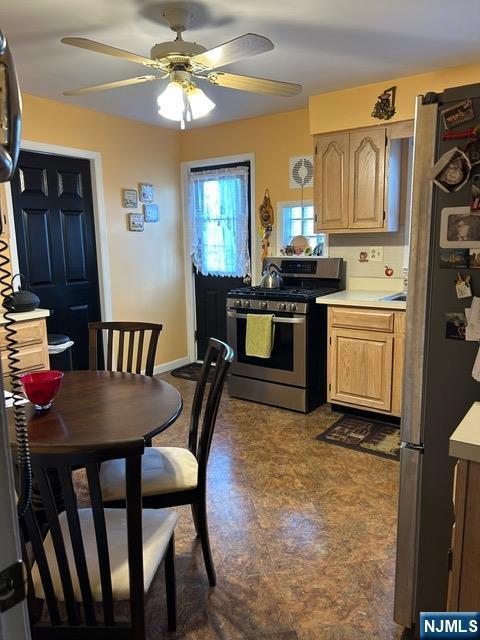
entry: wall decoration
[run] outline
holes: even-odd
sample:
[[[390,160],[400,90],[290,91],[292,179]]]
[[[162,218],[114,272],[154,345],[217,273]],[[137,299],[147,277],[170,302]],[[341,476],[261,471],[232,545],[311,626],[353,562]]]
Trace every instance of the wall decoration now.
[[[122,206],[125,208],[136,208],[138,203],[137,198],[137,193],[136,189],[122,189]]]
[[[468,99],[449,107],[441,110],[444,125],[446,129],[450,129],[460,125],[474,120],[475,116],[472,99]]]
[[[394,271],[393,267],[387,265],[385,266],[385,270],[384,272],[386,277],[391,277],[394,275]]]
[[[139,196],[140,202],[145,203],[153,203],[154,197],[154,188],[152,184],[148,183],[139,183]]]
[[[477,125],[468,129],[462,130],[448,130],[444,132],[442,136],[443,140],[455,140],[473,138],[477,138],[480,133],[480,126]]]
[[[448,250],[442,249],[444,250],[440,250],[440,268],[467,268],[469,265],[469,249],[456,249]]]
[[[143,214],[137,213],[131,213],[127,214],[128,218],[128,230],[137,232],[144,231],[144,218]]]
[[[452,312],[445,314],[446,329],[445,333],[445,337],[450,339],[465,340],[466,318],[465,313]]]
[[[368,253],[368,251],[361,251],[360,250],[358,262],[363,263],[369,262]]]
[[[158,222],[159,217],[158,214],[158,206],[155,204],[149,203],[151,204],[143,204],[143,210],[144,218],[145,222],[149,223]]]
[[[461,189],[467,181],[469,177],[471,167],[470,162],[466,154],[457,147],[454,148],[443,154],[431,169],[431,176],[434,183],[445,192],[450,193],[455,192]]]
[[[272,233],[274,221],[274,211],[271,203],[269,191],[267,188],[265,191],[263,200],[259,208],[259,220],[261,228],[264,230],[262,237],[262,266],[264,258],[268,256],[269,248],[270,244],[269,239]]]
[[[305,156],[295,156],[289,158],[289,189],[302,189],[305,187],[309,187],[313,186],[313,178],[314,172],[313,155],[309,155]]]
[[[480,251],[472,249],[470,249],[469,252],[469,256],[468,267],[472,269],[480,269]]]
[[[440,247],[445,248],[480,248],[480,213],[471,212],[470,207],[448,207],[441,210],[441,218],[440,241]]]
[[[387,120],[393,117],[396,111],[395,105],[396,89],[396,85],[383,91],[383,93],[379,96],[371,114],[372,117],[382,120]]]

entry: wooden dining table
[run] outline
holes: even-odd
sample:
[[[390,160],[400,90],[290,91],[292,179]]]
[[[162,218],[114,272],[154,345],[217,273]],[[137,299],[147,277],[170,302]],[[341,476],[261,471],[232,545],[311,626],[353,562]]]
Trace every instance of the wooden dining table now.
[[[32,404],[25,405],[31,451],[58,451],[62,448],[69,451],[80,450],[141,437],[147,442],[170,426],[182,412],[182,399],[179,391],[166,382],[157,378],[128,373],[83,370],[65,373],[62,385],[50,409],[42,412],[37,412]],[[9,407],[7,411],[10,441],[15,443],[15,429],[13,409]]]

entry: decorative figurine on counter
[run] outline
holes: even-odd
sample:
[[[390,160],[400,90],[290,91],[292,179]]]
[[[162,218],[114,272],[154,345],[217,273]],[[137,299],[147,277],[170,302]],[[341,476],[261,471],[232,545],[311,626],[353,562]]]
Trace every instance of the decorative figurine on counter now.
[[[382,94],[379,96],[377,101],[374,106],[371,116],[381,120],[388,120],[393,117],[396,111],[395,104],[396,86],[391,87],[391,88],[384,90]]]

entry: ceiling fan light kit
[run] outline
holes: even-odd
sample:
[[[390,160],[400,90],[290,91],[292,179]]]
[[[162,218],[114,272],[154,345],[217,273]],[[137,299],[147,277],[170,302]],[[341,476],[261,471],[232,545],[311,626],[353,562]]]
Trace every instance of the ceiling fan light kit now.
[[[170,75],[170,81],[163,93],[158,96],[157,101],[159,108],[158,112],[161,116],[171,120],[180,122],[182,130],[186,127],[186,122],[205,116],[215,107],[215,103],[207,97],[205,93],[192,82],[190,73],[182,71],[173,71]]]
[[[288,97],[298,94],[302,89],[301,85],[285,82],[215,71],[220,67],[226,66],[242,59],[272,50],[275,46],[268,38],[252,33],[245,34],[209,50],[201,45],[183,40],[182,33],[186,30],[190,16],[185,10],[172,8],[164,12],[164,16],[176,34],[175,41],[156,44],[151,50],[150,58],[133,53],[84,38],[72,37],[63,38],[61,43],[124,59],[148,67],[159,75],[144,75],[133,78],[65,91],[64,95],[71,96],[117,88],[140,83],[160,80],[171,77],[166,89],[158,96],[158,113],[163,117],[180,123],[181,128],[185,129],[186,123],[206,115],[215,107],[215,103],[193,82],[192,78],[198,78],[224,88]]]

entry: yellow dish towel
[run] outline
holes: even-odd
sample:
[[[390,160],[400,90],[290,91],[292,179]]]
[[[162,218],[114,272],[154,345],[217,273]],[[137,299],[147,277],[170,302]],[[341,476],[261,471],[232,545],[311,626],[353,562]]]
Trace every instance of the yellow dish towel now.
[[[271,355],[272,347],[273,349],[274,333],[273,314],[247,314],[246,335],[246,342],[245,347],[246,355],[256,357],[268,359]]]

